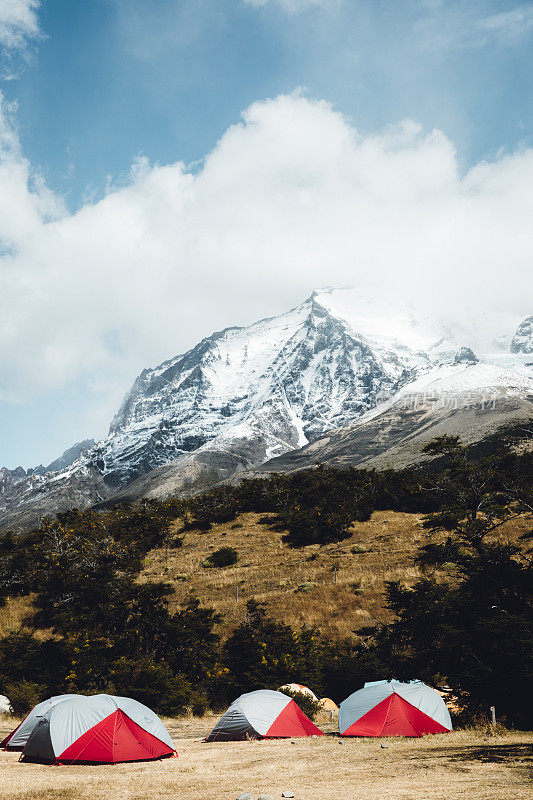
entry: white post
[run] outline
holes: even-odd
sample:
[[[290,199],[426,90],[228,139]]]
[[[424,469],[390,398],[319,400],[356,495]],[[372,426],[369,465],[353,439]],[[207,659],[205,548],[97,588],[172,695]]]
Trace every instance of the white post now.
[[[492,726],[496,726],[496,713],[495,706],[491,706],[490,708],[491,714],[491,722]]]

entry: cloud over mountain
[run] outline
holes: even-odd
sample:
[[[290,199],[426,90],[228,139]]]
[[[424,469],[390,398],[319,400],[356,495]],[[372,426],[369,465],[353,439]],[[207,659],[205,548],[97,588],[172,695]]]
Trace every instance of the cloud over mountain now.
[[[351,121],[327,104],[296,93],[252,104],[226,132],[200,166],[189,169],[185,164],[153,165],[141,156],[121,183],[111,185],[103,198],[69,213],[23,156],[18,142],[13,108],[4,104],[0,132],[0,399],[18,402],[74,384],[103,388],[102,419],[107,418],[132,377],[143,367],[185,350],[213,329],[246,323],[296,304],[307,291],[324,284],[364,286],[366,291],[416,300],[435,310],[460,315],[466,307],[482,312],[495,307],[524,315],[533,250],[529,227],[533,212],[533,150],[524,149],[478,164],[463,174],[452,142],[439,130],[426,132],[409,119],[373,135],[361,136]]]

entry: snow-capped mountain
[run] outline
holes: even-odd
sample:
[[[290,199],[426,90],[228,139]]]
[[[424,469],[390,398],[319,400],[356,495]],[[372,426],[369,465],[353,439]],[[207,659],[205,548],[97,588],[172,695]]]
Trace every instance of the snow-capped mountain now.
[[[152,469],[217,441],[222,449],[230,438],[263,440],[262,461],[313,441],[326,431],[352,421],[422,373],[445,363],[477,361],[473,353],[435,336],[420,333],[411,317],[398,316],[378,317],[374,313],[349,319],[335,308],[336,292],[315,293],[304,303],[279,317],[263,320],[245,328],[231,328],[208,337],[187,353],[140,374],[111,424],[109,435],[93,452],[92,462],[111,486],[123,486]]]
[[[92,503],[114,495],[128,496],[132,485],[135,497],[198,489],[317,441],[331,430],[347,426],[395,401],[401,393],[440,380],[442,390],[457,394],[465,381],[469,391],[480,387],[523,394],[531,390],[531,372],[523,354],[495,357],[498,363],[476,356],[466,344],[445,337],[442,329],[409,307],[399,308],[396,304],[369,302],[345,290],[321,290],[287,313],[241,328],[229,328],[205,338],[193,349],[139,375],[111,423],[108,436],[64,468],[52,473],[0,475],[0,523],[32,509],[49,512],[61,508]],[[508,356],[513,363],[501,363]]]

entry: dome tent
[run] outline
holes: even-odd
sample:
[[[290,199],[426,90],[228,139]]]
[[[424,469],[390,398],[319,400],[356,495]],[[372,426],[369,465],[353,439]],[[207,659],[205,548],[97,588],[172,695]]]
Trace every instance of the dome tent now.
[[[265,689],[243,694],[234,701],[207,737],[205,742],[236,740],[241,740],[249,737],[260,738],[286,738],[323,735],[322,731],[303,713],[293,699],[279,692]]]
[[[418,681],[404,683],[393,680],[365,683],[364,687],[351,695],[340,704],[338,721],[341,736],[364,736],[375,737],[396,736],[419,737],[425,734],[448,733],[453,729],[448,709],[437,691]]]
[[[279,692],[291,692],[295,694],[301,694],[317,702],[318,702],[317,696],[313,693],[311,689],[303,685],[295,683],[289,683],[282,686],[281,685],[278,689]]]
[[[9,714],[13,713],[13,709],[9,700],[6,696],[0,694],[0,713]]]
[[[28,739],[39,720],[43,717],[45,713],[59,703],[70,698],[79,697],[75,694],[66,694],[52,697],[35,705],[22,722],[7,736],[0,743],[0,747],[5,750],[16,751],[22,751],[28,740]]]
[[[173,756],[175,752],[169,733],[157,715],[147,707],[133,699],[102,694],[90,696],[75,696],[57,704],[48,710],[35,726],[23,750],[22,761],[29,761],[61,764],[84,763],[112,763],[150,760]]]
[[[339,709],[338,705],[331,699],[326,697],[320,699],[319,702],[320,707],[323,711],[327,711],[331,712],[338,713]]]

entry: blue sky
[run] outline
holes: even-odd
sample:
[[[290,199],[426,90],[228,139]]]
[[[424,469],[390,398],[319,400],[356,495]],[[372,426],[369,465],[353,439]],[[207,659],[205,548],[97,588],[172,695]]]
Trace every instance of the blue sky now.
[[[133,157],[141,152],[156,162],[199,161],[246,106],[255,101],[304,86],[311,97],[325,98],[352,118],[361,132],[372,131],[409,116],[427,128],[440,127],[454,141],[465,164],[531,139],[533,107],[533,5],[487,0],[480,2],[425,2],[418,0],[337,0],[291,13],[272,0],[259,7],[240,0],[94,0],[77,4],[67,0],[45,0],[39,13],[44,37],[36,44],[33,60],[17,80],[3,86],[7,97],[18,100],[22,145],[31,162],[39,166],[51,187],[64,193],[73,207],[88,193],[103,193],[108,175],[115,179],[129,169]]]
[[[3,127],[4,193],[21,201],[0,230],[0,276],[5,278],[4,349],[0,353],[0,465],[47,463],[76,439],[103,435],[118,401],[139,369],[175,354],[214,329],[280,311],[303,298],[314,285],[342,279],[373,261],[372,242],[340,233],[333,218],[321,233],[322,267],[306,249],[310,234],[297,215],[290,233],[274,215],[280,186],[268,197],[278,165],[284,192],[291,161],[298,161],[298,185],[312,186],[318,212],[328,207],[328,186],[354,136],[404,158],[397,171],[418,186],[421,173],[435,174],[435,209],[474,193],[477,205],[469,230],[483,218],[502,219],[501,208],[492,206],[495,185],[503,207],[512,210],[505,230],[486,254],[461,230],[475,287],[494,253],[494,276],[505,259],[505,237],[514,237],[518,285],[530,255],[520,216],[527,190],[521,182],[532,144],[533,4],[495,0],[86,0],[0,0],[1,90],[4,96]],[[253,180],[263,191],[253,201],[276,234],[274,250],[251,220],[227,236],[228,227],[251,205],[246,193]],[[501,296],[496,283],[482,295],[485,308],[491,296],[515,314],[523,313],[523,286]],[[427,238],[442,251],[442,223],[455,213],[421,222],[415,206],[405,226],[427,226]],[[346,198],[341,208],[359,209],[358,177],[335,193]],[[391,196],[385,201],[389,230],[403,210]],[[274,287],[265,279],[271,261],[279,262],[280,280]],[[393,268],[413,281],[418,271],[400,259]],[[231,221],[220,231],[217,221],[229,205],[235,210]],[[307,163],[292,142],[290,131],[297,131]],[[392,252],[383,253],[379,267],[386,276]],[[375,182],[386,182],[376,155]],[[252,106],[242,131],[232,128]],[[421,168],[409,172],[412,152]],[[452,247],[446,257],[456,266],[457,254]],[[195,191],[193,209],[180,216]],[[420,183],[418,198],[433,191]],[[432,252],[424,238],[417,252]]]

